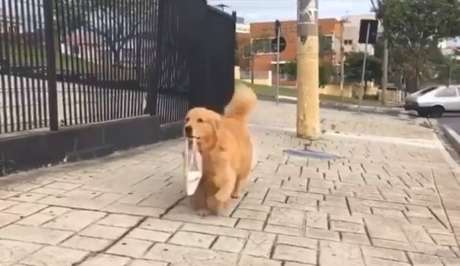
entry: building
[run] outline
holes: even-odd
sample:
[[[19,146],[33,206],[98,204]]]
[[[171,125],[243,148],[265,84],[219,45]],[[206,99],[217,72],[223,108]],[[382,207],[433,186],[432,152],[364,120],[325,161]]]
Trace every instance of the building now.
[[[323,62],[327,62],[332,65],[336,66],[340,64],[341,52],[341,46],[340,44],[343,33],[343,27],[340,21],[334,18],[319,19],[319,32],[321,36],[323,45],[327,46],[321,53]]]
[[[0,26],[0,33],[15,33],[20,34],[29,33],[33,33],[39,30],[43,30],[44,26],[44,19],[43,0],[17,0],[13,1],[6,1],[0,2],[0,15],[1,21]],[[38,18],[42,18],[40,22]]]
[[[360,44],[359,41],[360,26],[361,20],[366,19],[375,19],[375,14],[366,14],[362,15],[345,16],[342,20],[344,21],[344,28],[343,32],[344,42],[344,49],[345,53],[356,52],[365,52],[365,44]],[[374,55],[374,48],[372,45],[368,45],[368,54]],[[382,33],[383,29],[381,25],[379,25],[379,32]]]
[[[237,62],[241,69],[241,75],[247,77],[251,71],[256,77],[265,78],[262,76],[273,77],[273,81],[277,76],[266,74],[271,71],[275,74],[276,58],[276,54],[272,48],[272,41],[276,35],[274,22],[262,22],[260,23],[251,23],[249,33],[237,33],[238,58]],[[342,27],[340,21],[336,19],[319,19],[319,30],[323,44],[328,47],[321,54],[321,60],[337,67],[340,63],[340,39],[342,35]],[[288,64],[296,61],[297,53],[297,21],[281,21],[281,34],[285,39],[287,44],[285,49],[280,55],[280,63],[282,68]],[[296,81],[294,77],[285,72],[280,77],[281,83],[285,85],[295,85]]]
[[[239,33],[250,33],[250,25],[246,23],[245,22],[244,18],[240,17],[237,17],[236,24],[236,32]]]
[[[460,38],[456,38],[454,39],[450,39],[444,40],[439,43],[439,47],[443,55],[449,57],[457,62],[460,62]]]
[[[239,66],[245,65],[246,61],[241,59],[245,58],[244,57],[244,52],[246,48],[250,43],[250,25],[246,23],[245,24],[244,18],[238,17],[237,18],[236,27],[236,31],[237,49],[235,57],[236,65]],[[246,67],[247,69],[247,65],[246,63]]]

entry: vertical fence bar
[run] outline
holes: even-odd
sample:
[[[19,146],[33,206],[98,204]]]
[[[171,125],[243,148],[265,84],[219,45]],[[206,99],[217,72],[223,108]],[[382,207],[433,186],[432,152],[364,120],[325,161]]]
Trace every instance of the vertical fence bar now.
[[[50,130],[54,131],[58,131],[58,113],[57,96],[56,65],[54,33],[53,20],[53,0],[44,0],[44,6],[45,28],[45,36],[47,52],[47,70],[48,86],[49,104],[49,108]]]
[[[97,49],[96,54],[96,58],[95,62],[96,66],[96,77],[97,81],[96,92],[96,99],[98,108],[98,112],[97,121],[104,121],[104,103],[103,99],[104,93],[104,89],[102,85],[103,81],[103,66],[102,62],[103,58],[103,52],[101,48],[102,39],[100,34],[93,33],[95,40],[93,49]],[[92,18],[94,26],[100,28],[100,8],[94,10],[93,7]]]
[[[42,8],[38,13],[38,20],[41,25],[40,26],[39,45],[40,60],[43,68],[46,68],[46,56],[45,52],[46,48],[46,44],[44,38],[46,39],[45,20],[44,16],[45,8],[44,4]],[[43,116],[44,126],[49,126],[48,115],[49,117],[48,98],[48,93],[47,84],[48,82],[46,78],[47,75],[45,69],[42,74],[43,74],[43,78],[41,81],[42,93],[43,94],[39,96],[42,97]]]
[[[110,63],[111,51],[107,51],[108,49],[107,44],[106,46],[105,42],[109,41],[104,38],[104,42],[100,44],[103,46],[104,54],[103,64],[104,80],[104,86],[105,90],[104,97],[105,111],[105,115],[104,120],[107,121],[112,118],[111,113],[111,101],[112,89],[108,88],[107,84],[109,84],[111,76],[110,75]],[[101,30],[108,31],[108,22],[107,18],[111,16],[108,14],[111,10],[110,5],[105,7],[105,12],[102,12],[100,18],[101,26]]]
[[[90,103],[90,111],[91,115],[89,119],[90,122],[97,122],[97,109],[96,98],[95,93],[97,89],[97,78],[95,67],[96,58],[94,58],[95,55],[94,50],[94,46],[96,43],[94,39],[94,34],[90,31],[86,29],[86,38],[89,43],[87,46],[87,59],[86,57],[88,67],[87,72],[90,73],[91,79],[90,95],[89,99]],[[90,16],[93,16],[95,10],[91,10]],[[85,3],[84,1],[83,5],[89,5],[92,3]],[[88,6],[84,8],[89,8]],[[91,22],[94,23],[94,20]]]
[[[29,49],[30,43],[27,36],[31,34],[30,27],[30,21],[31,19],[30,14],[26,13],[26,6],[25,8],[26,3],[22,1],[21,5],[20,12],[23,19],[22,29],[23,31],[22,38],[21,42],[23,46],[23,58],[24,60],[21,68],[24,69],[24,73],[21,78],[24,82],[24,88],[26,96],[25,94],[24,98],[26,103],[23,108],[24,116],[28,118],[24,122],[24,130],[28,130],[32,129],[32,123],[33,121],[31,111],[31,92],[30,79],[31,81],[29,70],[30,72],[31,67],[29,59],[30,58],[29,53]]]
[[[35,43],[33,39],[35,35],[36,31],[36,27],[34,27],[34,23],[36,19],[32,14],[31,8],[34,9],[35,7],[32,3],[32,6],[27,4],[27,9],[28,25],[28,30],[29,34],[26,42],[28,46],[28,48],[30,55],[28,59],[29,67],[32,69],[30,77],[30,83],[31,85],[29,89],[32,93],[32,99],[29,98],[29,106],[33,111],[33,117],[30,123],[31,127],[36,128],[38,127],[37,111],[36,100],[36,91],[35,84],[36,78],[35,71],[36,71],[34,59],[34,51]]]
[[[12,87],[11,92],[14,96],[14,105],[10,103],[13,108],[14,106],[15,112],[15,117],[12,112],[10,115],[15,118],[16,122],[15,124],[14,120],[12,124],[16,126],[16,131],[21,131],[20,124],[20,114],[19,109],[20,105],[18,97],[19,92],[18,91],[18,81],[16,76],[14,72],[17,66],[16,57],[17,50],[16,52],[16,45],[14,44],[15,38],[14,34],[16,29],[11,25],[7,32],[9,33],[8,40],[12,42],[11,47],[11,52],[10,50],[11,55],[10,74],[13,81],[14,92]],[[12,5],[16,3],[9,0],[8,4],[9,14],[13,17],[11,14],[15,14]],[[11,67],[13,69],[11,72]]]
[[[59,45],[57,51],[59,55],[59,67],[56,67],[59,71],[60,76],[62,105],[63,117],[63,123],[65,126],[68,125],[68,119],[66,99],[67,99],[67,88],[66,76],[68,69],[67,60],[64,60],[64,57],[67,52],[66,34],[64,17],[63,10],[64,0],[55,0],[56,21],[57,25],[57,32],[58,41]]]
[[[15,19],[17,23],[16,28],[15,38],[17,53],[17,61],[15,67],[15,72],[14,74],[19,81],[18,87],[19,95],[16,97],[19,97],[18,104],[18,108],[20,116],[18,116],[18,131],[21,130],[19,125],[23,124],[22,125],[22,130],[26,130],[26,120],[27,122],[26,114],[26,110],[24,84],[24,78],[21,76],[19,71],[23,68],[23,52],[22,46],[24,45],[21,40],[21,27],[20,22],[22,13],[20,14],[21,9],[20,9],[19,5],[23,6],[24,3],[15,1],[14,4]],[[22,119],[22,123],[21,122],[21,117]],[[20,104],[19,102],[20,99]]]
[[[10,73],[9,66],[10,62],[9,57],[9,41],[7,32],[8,32],[6,17],[6,15],[3,15],[2,24],[3,33],[2,44],[2,48],[5,52],[4,53],[6,68],[2,73],[2,87],[4,92],[3,95],[3,112],[5,120],[4,132],[7,133],[9,132],[8,127],[8,118],[11,118],[12,123],[12,118],[8,117],[8,106],[11,105],[11,90]],[[5,0],[2,0],[1,4],[3,9],[6,10],[6,4]],[[9,98],[9,102],[7,103],[6,95],[8,92]],[[14,130],[11,123],[11,132]],[[9,114],[11,117],[11,109]],[[6,74],[6,79],[5,77]]]
[[[37,84],[36,97],[34,101],[35,105],[38,106],[37,111],[38,123],[38,127],[43,127],[42,103],[41,92],[41,87],[43,76],[43,61],[40,57],[40,43],[42,32],[42,21],[40,21],[37,13],[41,12],[42,7],[37,4],[36,0],[32,0],[32,7],[33,5],[32,14],[33,18],[34,36],[33,42],[34,46],[34,61],[37,69],[36,86]],[[38,24],[37,22],[38,19]]]
[[[41,91],[44,78],[43,79],[44,73],[43,60],[41,60],[40,54],[40,50],[41,45],[40,44],[41,38],[43,31],[43,26],[42,22],[39,18],[38,13],[42,13],[43,7],[36,4],[36,0],[32,0],[33,6],[36,8],[33,8],[34,26],[35,30],[34,39],[34,58],[37,69],[37,75],[36,84],[37,88],[36,95],[37,113],[38,119],[38,125],[40,128],[46,126],[46,123],[44,126],[44,119],[42,102]]]
[[[68,93],[68,102],[67,102],[69,110],[69,125],[74,125],[77,120],[77,107],[75,103],[77,96],[77,91],[74,80],[75,75],[74,71],[76,67],[75,66],[72,54],[73,54],[72,48],[74,45],[74,40],[77,35],[70,31],[68,24],[67,19],[72,19],[70,11],[70,3],[73,3],[73,1],[67,0],[61,0],[66,2],[65,6],[63,3],[63,14],[62,12],[63,20],[63,28],[66,33],[65,38],[66,52],[65,56],[67,71],[67,82],[69,92]]]
[[[134,91],[133,94],[133,111],[134,109],[133,115],[138,115],[137,111],[138,109],[140,99],[139,94],[143,93],[142,92],[142,89],[145,84],[144,80],[142,79],[141,75],[138,75],[136,79],[137,79],[139,86],[139,88]],[[137,4],[136,13],[136,17],[142,16],[141,15],[141,13],[143,9],[143,2],[145,1],[139,1]],[[142,45],[144,40],[140,40],[139,35],[136,39],[136,42],[139,42],[138,45]],[[142,56],[143,52],[141,49],[140,54],[140,55],[137,56]],[[140,28],[144,28],[142,26],[142,24]],[[139,71],[141,70],[136,70]]]
[[[115,102],[113,103],[115,110],[115,119],[119,119],[120,117],[121,104],[120,103],[120,93],[124,90],[123,82],[120,78],[121,59],[121,54],[123,51],[123,42],[120,41],[119,45],[115,44],[112,45],[119,46],[114,49],[118,51],[113,55],[115,56],[112,67],[113,72],[114,76],[113,80],[117,83],[115,91]],[[115,20],[113,21],[116,32],[121,32],[120,34],[123,38],[126,33],[127,25],[123,23],[124,19],[124,10],[122,9],[128,8],[123,6],[124,0],[119,0],[114,3],[116,3],[114,13],[115,11]],[[118,36],[115,38],[119,38]]]
[[[150,99],[149,114],[153,116],[153,115],[157,115],[160,107],[159,103],[162,99],[159,95],[161,89],[162,75],[162,69],[164,61],[163,60],[163,30],[165,26],[165,22],[166,12],[166,2],[163,0],[158,0],[158,11],[156,39],[157,44],[156,45],[156,71],[154,75],[156,80],[152,80],[152,87],[155,86],[155,91],[150,91],[148,96]],[[150,61],[149,64],[153,64]]]
[[[74,30],[75,36],[72,46],[77,48],[77,51],[72,51],[72,55],[71,59],[75,64],[75,69],[72,70],[74,74],[72,78],[72,82],[75,86],[77,95],[74,99],[73,103],[75,107],[76,111],[75,116],[75,124],[83,124],[83,104],[84,106],[83,99],[83,94],[85,93],[84,89],[84,85],[82,84],[80,79],[82,71],[80,55],[81,55],[82,44],[84,43],[84,40],[82,39],[81,28],[76,28],[72,30]],[[73,5],[70,10],[72,12],[68,15],[70,19],[77,19],[76,13],[79,6],[79,0],[74,0],[70,1]]]
[[[2,101],[1,103],[3,119],[3,124],[0,123],[0,133],[8,133],[8,122],[7,101],[7,87],[5,78],[6,72],[5,70],[8,59],[7,61],[8,52],[5,48],[5,43],[9,41],[4,39],[3,36],[0,40],[0,81],[2,96]],[[4,20],[0,21],[0,29],[4,29],[4,24],[3,26]],[[4,6],[2,2],[0,2],[0,6],[3,11],[6,7]],[[3,31],[2,35],[6,34],[6,31]]]
[[[149,12],[146,12],[143,17],[145,17],[146,21],[144,24],[145,25],[142,29],[142,39],[141,53],[138,60],[140,61],[142,57],[145,62],[146,66],[145,70],[139,72],[139,77],[144,84],[144,89],[142,95],[141,102],[142,108],[141,112],[145,113],[147,105],[143,107],[144,99],[145,99],[153,104],[153,109],[154,111],[156,90],[155,91],[154,81],[158,78],[154,76],[156,69],[152,66],[154,66],[153,62],[155,58],[156,54],[150,50],[154,46],[153,43],[156,39],[153,35],[156,24],[155,17],[156,19],[155,13],[150,13],[156,11],[157,6],[155,2],[145,1],[148,6],[145,10],[149,10]],[[147,113],[151,115],[150,109]],[[145,73],[146,70],[149,73]]]
[[[75,30],[78,32],[79,39],[78,46],[78,54],[76,58],[79,65],[77,68],[79,89],[80,87],[79,96],[80,96],[78,104],[80,108],[79,110],[80,116],[80,124],[88,123],[87,119],[88,115],[88,87],[89,85],[86,78],[86,71],[85,62],[87,59],[85,55],[86,47],[88,43],[84,32],[81,31],[85,30],[81,27]],[[72,9],[75,17],[79,17],[83,7],[81,0],[73,0],[73,2],[76,2],[76,7]]]
[[[132,36],[131,39],[126,42],[125,46],[125,50],[122,55],[121,72],[121,79],[127,84],[122,91],[121,98],[122,108],[120,114],[121,118],[126,118],[126,108],[129,97],[128,98],[130,87],[131,81],[128,76],[129,70],[131,67],[132,50],[132,46],[134,38]],[[124,21],[123,25],[132,24],[132,19],[133,17],[132,12],[132,8],[134,8],[134,4],[129,4],[130,1],[125,1],[127,16],[123,19]],[[130,34],[129,32],[124,34]]]

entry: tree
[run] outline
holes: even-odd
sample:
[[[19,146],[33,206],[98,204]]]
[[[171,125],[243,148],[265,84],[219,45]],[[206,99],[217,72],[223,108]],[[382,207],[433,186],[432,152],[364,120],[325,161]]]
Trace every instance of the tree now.
[[[346,81],[351,82],[360,82],[362,77],[362,69],[364,57],[364,53],[348,53],[345,63],[345,67],[346,71],[345,76]],[[378,82],[380,81],[382,73],[381,68],[381,60],[374,56],[368,56],[367,61],[365,76],[366,88],[367,86],[367,82],[373,81]]]
[[[333,51],[332,48],[332,42],[333,44],[332,38],[334,37],[328,36],[324,36],[323,34],[319,34],[319,42],[320,56],[331,52]]]
[[[428,78],[427,74],[430,68],[430,58],[437,48],[440,41],[460,35],[460,27],[456,27],[460,22],[460,2],[453,0],[413,0],[409,1],[403,0],[370,0],[375,8],[377,18],[382,19],[385,30],[386,36],[389,40],[390,48],[394,61],[400,64],[395,68],[399,68],[406,78],[411,81],[413,89],[419,88],[421,78]]]
[[[331,80],[336,73],[336,71],[334,67],[331,63],[325,61],[321,61],[319,65],[319,86],[322,88],[331,82]]]
[[[144,34],[141,30],[143,24],[152,22],[154,5],[142,4],[142,0],[132,0],[128,1],[118,0],[85,0],[79,1],[64,0],[60,1],[56,1],[57,23],[60,24],[60,35],[69,34],[78,29],[82,28],[87,31],[92,32],[102,37],[106,46],[112,54],[115,64],[118,65],[120,61],[121,50],[126,47],[129,41],[140,35]],[[62,25],[67,25],[64,32]]]
[[[280,72],[284,74],[286,74],[290,76],[291,77],[296,78],[297,76],[297,62],[295,61],[291,62],[287,62],[286,64],[282,65],[281,66]]]

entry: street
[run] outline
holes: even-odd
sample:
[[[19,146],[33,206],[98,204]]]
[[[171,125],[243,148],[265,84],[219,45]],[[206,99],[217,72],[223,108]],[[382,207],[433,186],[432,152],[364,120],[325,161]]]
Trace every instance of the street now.
[[[439,121],[442,125],[444,125],[448,126],[454,130],[459,134],[460,134],[460,113],[446,113],[448,114],[444,114],[443,118],[440,118]]]

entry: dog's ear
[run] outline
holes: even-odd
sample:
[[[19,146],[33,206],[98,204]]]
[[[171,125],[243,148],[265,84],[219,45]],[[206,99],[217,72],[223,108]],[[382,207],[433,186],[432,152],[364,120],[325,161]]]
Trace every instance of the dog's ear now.
[[[221,117],[217,116],[216,117],[212,117],[214,118],[210,121],[212,126],[215,132],[216,130],[216,132],[220,129],[221,123]]]
[[[217,132],[220,129],[222,117],[218,114],[213,112],[211,112],[209,116],[209,122],[211,125],[213,129],[213,130]]]

